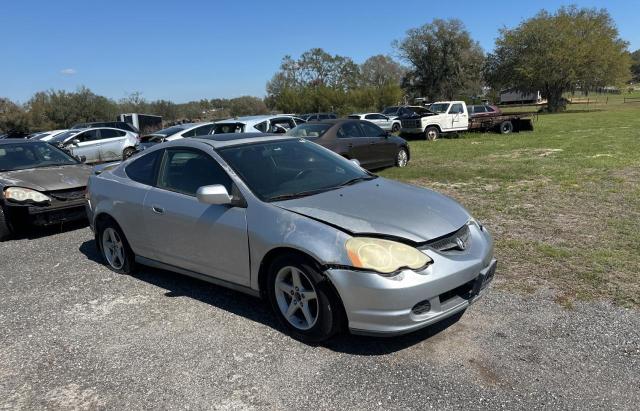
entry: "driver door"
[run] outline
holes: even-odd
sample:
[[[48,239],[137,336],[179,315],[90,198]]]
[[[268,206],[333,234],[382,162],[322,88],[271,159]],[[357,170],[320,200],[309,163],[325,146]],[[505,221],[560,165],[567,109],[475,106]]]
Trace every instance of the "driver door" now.
[[[100,153],[99,149],[100,143],[98,129],[90,129],[73,136],[67,144],[67,148],[76,156],[82,156],[86,157],[86,163],[92,163],[100,161]],[[78,139],[78,144],[71,143],[71,141]]]
[[[167,148],[159,168],[156,186],[150,189],[144,201],[144,221],[148,237],[155,254],[152,258],[164,263],[238,284],[248,286],[250,282],[250,273],[246,209],[227,205],[212,205],[199,202],[196,196],[197,188],[208,185],[223,184],[231,194],[232,180],[216,160],[204,151],[185,147]]]
[[[450,105],[449,113],[450,127],[452,130],[461,129],[466,129],[468,126],[468,118],[466,113],[462,104],[458,103]]]

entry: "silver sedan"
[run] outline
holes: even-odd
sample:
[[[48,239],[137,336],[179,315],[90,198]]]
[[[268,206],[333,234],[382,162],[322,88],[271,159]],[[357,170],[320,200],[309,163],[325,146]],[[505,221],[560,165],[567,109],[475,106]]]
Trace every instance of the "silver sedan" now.
[[[132,273],[138,264],[164,268],[267,299],[281,322],[293,336],[307,342],[323,341],[344,328],[358,334],[393,335],[414,331],[462,311],[481,296],[492,279],[496,266],[491,238],[487,230],[456,202],[436,192],[381,178],[319,145],[302,139],[269,135],[236,134],[199,137],[160,144],[89,179],[87,213],[100,251],[110,269],[120,273]]]

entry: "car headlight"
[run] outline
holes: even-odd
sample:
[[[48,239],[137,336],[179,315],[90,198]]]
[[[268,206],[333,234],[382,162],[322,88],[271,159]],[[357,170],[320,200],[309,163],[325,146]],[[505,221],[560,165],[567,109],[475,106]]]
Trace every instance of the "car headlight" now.
[[[432,259],[422,252],[410,246],[393,241],[375,238],[361,237],[351,237],[345,244],[349,258],[353,266],[357,268],[373,270],[379,273],[386,274],[391,274],[403,268],[408,268],[414,270],[420,269],[432,262]]]
[[[49,197],[37,191],[30,189],[18,187],[10,187],[4,190],[4,196],[6,200],[17,202],[21,202],[31,201],[35,203],[43,203],[51,201]]]

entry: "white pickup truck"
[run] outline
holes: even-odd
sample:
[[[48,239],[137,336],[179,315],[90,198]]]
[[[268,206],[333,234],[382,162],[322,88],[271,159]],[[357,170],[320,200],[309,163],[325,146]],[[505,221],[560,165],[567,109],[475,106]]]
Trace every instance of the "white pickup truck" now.
[[[443,133],[462,131],[468,130],[469,126],[469,114],[465,101],[443,101],[434,103],[429,106],[429,113],[419,116],[415,116],[401,119],[401,128],[400,133],[410,135],[421,135],[428,140],[435,140]]]

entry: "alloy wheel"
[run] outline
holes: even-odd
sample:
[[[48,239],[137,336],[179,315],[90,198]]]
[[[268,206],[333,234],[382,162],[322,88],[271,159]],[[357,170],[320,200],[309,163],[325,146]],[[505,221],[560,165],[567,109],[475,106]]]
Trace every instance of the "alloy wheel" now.
[[[106,260],[111,267],[116,270],[120,270],[124,266],[125,260],[125,254],[124,245],[117,231],[110,226],[103,231],[102,238],[102,249]]]
[[[408,161],[408,157],[407,153],[405,149],[400,149],[397,154],[397,157],[396,162],[398,167],[404,167],[407,165]]]
[[[314,326],[318,320],[319,312],[318,299],[316,291],[312,283],[304,272],[297,268],[292,266],[286,266],[279,270],[275,278],[275,293],[277,304],[281,313],[290,325],[300,330],[308,330]]]

